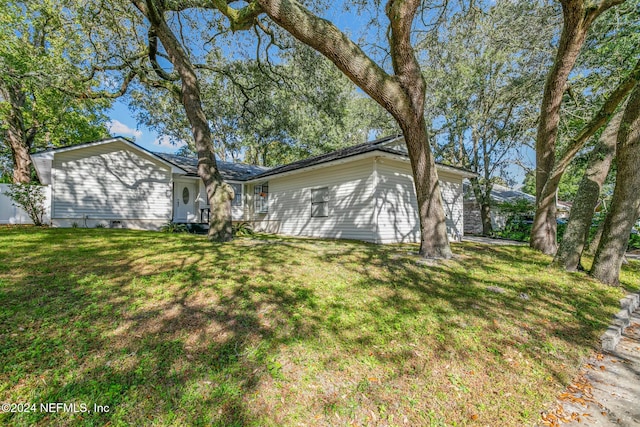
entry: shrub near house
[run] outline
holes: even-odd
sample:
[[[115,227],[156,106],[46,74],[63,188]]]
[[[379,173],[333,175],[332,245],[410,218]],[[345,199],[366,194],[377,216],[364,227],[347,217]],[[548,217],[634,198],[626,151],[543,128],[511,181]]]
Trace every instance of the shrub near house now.
[[[25,211],[35,226],[45,226],[44,220],[47,210],[46,204],[47,200],[47,197],[45,188],[39,185],[31,183],[21,184],[12,184],[5,192],[6,195],[13,200],[14,204]]]

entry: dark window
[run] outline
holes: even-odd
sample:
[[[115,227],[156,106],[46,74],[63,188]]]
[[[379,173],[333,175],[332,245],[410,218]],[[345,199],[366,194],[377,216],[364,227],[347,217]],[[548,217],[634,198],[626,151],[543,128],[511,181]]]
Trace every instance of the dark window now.
[[[268,213],[268,193],[269,195],[268,182],[260,185],[255,185],[254,189],[255,207],[255,213]]]
[[[190,198],[189,189],[186,187],[183,188],[182,196],[183,202],[185,205],[189,203]]]
[[[327,217],[329,212],[328,210],[329,192],[328,187],[322,187],[324,188],[312,189],[311,192],[311,217]]]
[[[232,201],[232,206],[242,206],[242,184],[230,183],[230,186],[233,188],[235,195]]]

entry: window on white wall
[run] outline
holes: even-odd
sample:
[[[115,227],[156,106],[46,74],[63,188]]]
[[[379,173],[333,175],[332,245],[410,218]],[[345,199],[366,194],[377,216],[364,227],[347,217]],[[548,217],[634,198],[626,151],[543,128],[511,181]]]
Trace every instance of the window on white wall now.
[[[232,183],[230,183],[230,185],[233,189],[235,194],[233,199],[231,203],[233,207],[234,206],[242,206],[242,184]]]
[[[269,192],[268,183],[262,183],[264,184],[254,186],[255,212],[258,213],[268,213],[268,198]]]
[[[328,187],[321,187],[323,188],[311,189],[311,217],[327,217],[329,210],[328,211],[329,192]]]

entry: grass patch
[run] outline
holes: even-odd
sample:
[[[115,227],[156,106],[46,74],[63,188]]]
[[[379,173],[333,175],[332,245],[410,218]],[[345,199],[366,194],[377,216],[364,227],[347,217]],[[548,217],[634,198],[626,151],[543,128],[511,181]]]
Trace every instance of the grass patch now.
[[[578,273],[561,273],[547,268],[549,258],[522,247],[458,244],[453,247],[456,259],[431,265],[415,262],[413,246],[379,246],[356,242],[310,240],[274,237],[240,238],[229,244],[211,244],[200,236],[119,230],[0,228],[0,402],[39,403],[57,402],[109,406],[109,413],[0,413],[0,424],[23,425],[281,425],[520,425],[535,422],[541,410],[574,375],[582,358],[594,349],[624,293],[622,289],[603,286]],[[629,290],[640,283],[640,264],[632,261],[621,276]]]

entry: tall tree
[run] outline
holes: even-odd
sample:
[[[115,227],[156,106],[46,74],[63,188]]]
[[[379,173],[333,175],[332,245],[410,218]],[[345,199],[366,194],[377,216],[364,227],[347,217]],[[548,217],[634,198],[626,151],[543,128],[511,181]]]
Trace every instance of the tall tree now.
[[[66,145],[107,136],[105,111],[110,107],[107,93],[97,93],[94,89],[102,83],[95,76],[86,77],[90,57],[84,42],[78,31],[80,27],[73,11],[81,6],[71,0],[60,2],[44,1],[40,2],[0,0],[0,31],[0,147],[11,152],[13,182],[24,183],[31,181],[31,163],[30,154],[32,150],[50,145]],[[66,8],[68,13],[60,13],[60,8]]]
[[[620,271],[631,230],[640,215],[640,175],[638,171],[640,167],[640,84],[637,84],[631,94],[623,115],[617,137],[617,167],[616,182],[610,211],[605,220],[603,231],[594,259],[590,274],[597,279],[604,283],[614,285],[618,284]]]
[[[326,59],[311,49],[294,41],[292,46],[281,51],[277,63],[262,64],[256,59],[225,59],[221,52],[212,51],[207,55],[208,63],[216,66],[196,65],[202,93],[203,107],[213,133],[215,152],[218,158],[268,166],[274,166],[364,142],[371,131],[378,133],[386,129],[385,111],[371,100],[357,93],[355,86]],[[140,121],[153,128],[172,141],[186,142],[193,149],[193,139],[182,105],[176,104],[171,96],[150,88],[132,92],[132,104]]]
[[[626,0],[602,0],[595,2],[591,0],[560,0],[563,13],[563,26],[554,62],[546,80],[540,110],[540,118],[536,139],[536,212],[531,234],[530,246],[547,254],[554,254],[556,250],[556,192],[559,180],[552,180],[556,161],[556,148],[563,96],[567,88],[567,82],[577,60],[592,23],[605,11],[624,2]],[[604,112],[606,116],[594,132],[608,120],[614,110]]]
[[[610,168],[615,155],[618,130],[622,116],[621,111],[610,121],[590,154],[588,165],[581,181],[572,206],[568,223],[561,243],[552,264],[573,272],[579,268],[582,254],[588,238],[592,221],[602,188],[609,173]]]
[[[265,13],[274,22],[300,41],[316,50],[328,58],[359,87],[392,115],[403,132],[412,168],[417,200],[421,235],[420,254],[426,257],[451,258],[451,251],[447,237],[445,219],[437,173],[428,135],[424,113],[426,86],[413,44],[412,29],[422,3],[420,0],[389,0],[384,8],[388,21],[388,44],[393,73],[387,71],[344,33],[328,20],[320,17],[295,0],[251,0],[241,9],[233,9],[227,1],[206,2],[202,1],[188,2],[189,6],[215,7],[229,19],[233,30],[251,29],[261,13]]]
[[[171,90],[180,100],[190,124],[194,143],[198,156],[198,175],[202,180],[205,186],[210,207],[210,227],[208,233],[208,239],[215,241],[229,241],[233,238],[231,223],[230,201],[233,197],[233,191],[228,184],[224,183],[218,169],[213,148],[213,142],[207,118],[202,107],[202,101],[198,78],[193,64],[188,53],[166,21],[165,16],[166,11],[162,7],[163,3],[152,0],[131,0],[133,4],[148,20],[150,25],[148,36],[149,59],[156,73],[169,84],[179,78],[180,86],[171,86]],[[160,41],[177,76],[175,77],[163,70],[158,60],[158,40]]]
[[[470,180],[475,199],[480,206],[483,234],[487,235],[492,233],[491,210],[491,191],[495,180],[508,178],[508,167],[513,164],[513,159],[524,146],[533,146],[533,132],[539,103],[538,86],[544,81],[544,72],[551,59],[548,40],[556,29],[556,20],[546,4],[527,1],[497,1],[485,10],[473,10],[469,13],[458,14],[447,21],[443,33],[430,38],[424,49],[429,54],[424,66],[437,71],[426,76],[434,106],[427,105],[427,114],[434,110],[439,123],[443,123],[440,129],[435,130],[438,157],[446,162],[473,170],[479,176]]]

